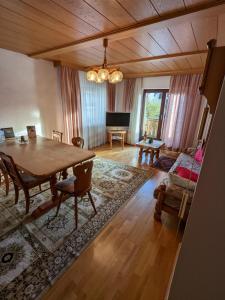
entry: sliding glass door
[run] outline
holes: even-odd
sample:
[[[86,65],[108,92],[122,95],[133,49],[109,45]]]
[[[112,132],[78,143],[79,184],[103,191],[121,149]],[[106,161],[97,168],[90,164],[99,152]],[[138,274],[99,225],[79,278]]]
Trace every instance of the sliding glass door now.
[[[143,138],[145,131],[147,135],[152,137],[156,139],[161,139],[161,131],[164,112],[166,100],[167,100],[167,96],[168,90],[144,90],[141,119],[140,138]]]

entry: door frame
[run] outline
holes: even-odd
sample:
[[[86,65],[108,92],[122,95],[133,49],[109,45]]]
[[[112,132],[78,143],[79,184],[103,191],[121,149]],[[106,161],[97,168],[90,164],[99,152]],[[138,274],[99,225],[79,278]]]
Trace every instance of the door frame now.
[[[159,122],[158,124],[157,137],[154,139],[161,140],[160,134],[161,134],[162,125],[164,112],[165,105],[166,95],[169,91],[169,89],[144,89],[143,94],[141,108],[141,116],[140,121],[141,119],[140,126],[139,140],[143,139],[142,130],[143,123],[144,119],[144,111],[145,107],[146,95],[148,93],[152,93],[161,92],[162,94],[162,100],[161,104]]]

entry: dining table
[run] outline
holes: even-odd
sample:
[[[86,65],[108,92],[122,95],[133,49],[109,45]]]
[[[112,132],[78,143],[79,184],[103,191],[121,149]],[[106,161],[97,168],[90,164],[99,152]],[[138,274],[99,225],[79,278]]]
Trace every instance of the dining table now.
[[[5,140],[3,143],[0,143],[0,151],[12,157],[18,169],[22,170],[28,174],[38,178],[50,178],[50,183],[52,194],[52,199],[38,207],[32,214],[34,216],[39,215],[55,206],[58,198],[57,191],[55,187],[57,180],[57,174],[61,173],[64,180],[68,177],[67,169],[95,157],[95,152],[84,149],[43,137],[37,136],[38,137],[28,139],[24,142],[17,138]]]

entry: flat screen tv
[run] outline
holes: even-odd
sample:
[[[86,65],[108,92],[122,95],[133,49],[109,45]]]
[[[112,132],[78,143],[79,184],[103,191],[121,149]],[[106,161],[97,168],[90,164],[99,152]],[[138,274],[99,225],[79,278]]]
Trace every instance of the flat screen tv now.
[[[106,115],[106,126],[115,127],[129,127],[130,119],[130,113],[112,112],[107,112]]]

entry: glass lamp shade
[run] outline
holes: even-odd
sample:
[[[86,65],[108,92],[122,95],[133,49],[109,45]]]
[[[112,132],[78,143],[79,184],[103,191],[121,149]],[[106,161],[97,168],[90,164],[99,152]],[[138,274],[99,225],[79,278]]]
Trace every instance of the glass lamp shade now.
[[[110,74],[108,79],[109,83],[113,83],[112,84],[116,83],[116,82],[112,76],[112,74]]]
[[[115,71],[111,74],[110,78],[111,76],[111,83],[114,83],[121,82],[123,78],[123,73],[120,71]]]
[[[92,70],[91,70],[87,72],[87,80],[92,81],[96,81],[98,77],[98,75],[96,71]]]
[[[109,71],[106,69],[103,68],[99,70],[98,73],[98,77],[103,80],[107,80],[109,76]]]
[[[97,75],[97,77],[95,81],[97,83],[103,83],[105,81],[103,80]]]

